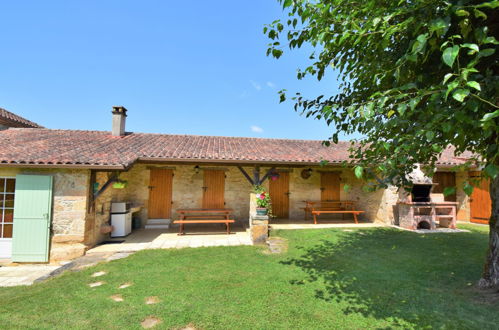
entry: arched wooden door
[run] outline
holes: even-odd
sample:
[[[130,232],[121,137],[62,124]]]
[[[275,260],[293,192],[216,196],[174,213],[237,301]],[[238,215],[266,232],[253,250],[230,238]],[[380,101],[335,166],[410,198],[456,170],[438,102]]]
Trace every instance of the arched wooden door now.
[[[340,201],[340,176],[338,172],[321,172],[321,201],[325,202],[328,201]]]
[[[489,221],[491,214],[491,201],[490,197],[489,188],[490,181],[487,179],[481,179],[481,180],[478,185],[474,187],[472,194],[470,197],[470,212],[471,222],[482,223],[486,224],[490,222]],[[481,177],[481,172],[469,172],[470,179],[480,179]]]
[[[225,171],[221,170],[204,170],[203,198],[202,207],[210,209],[218,209],[225,208],[225,201],[224,197],[225,185]]]
[[[274,180],[270,178],[269,185],[269,190],[270,196],[272,203],[272,214],[277,218],[285,219],[289,217],[289,172],[280,172],[278,178]]]
[[[169,169],[163,169],[159,168],[150,170],[150,183],[149,187],[150,191],[149,195],[148,212],[148,219],[167,219],[171,218],[172,200],[172,192],[173,170]]]

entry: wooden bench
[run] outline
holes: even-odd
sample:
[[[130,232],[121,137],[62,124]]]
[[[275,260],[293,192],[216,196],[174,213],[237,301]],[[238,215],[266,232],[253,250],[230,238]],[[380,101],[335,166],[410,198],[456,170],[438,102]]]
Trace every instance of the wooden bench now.
[[[305,203],[305,207],[303,208],[305,216],[305,220],[308,220],[308,214],[312,215],[313,210],[331,211],[354,210],[354,206],[355,202],[346,200],[347,201],[302,201]]]
[[[329,210],[312,210],[313,220],[314,218],[314,224],[317,224],[317,217],[321,215],[322,214],[352,214],[354,218],[355,223],[358,224],[358,215],[364,213],[364,211],[348,210],[337,210],[333,211]]]
[[[179,220],[174,221],[174,224],[180,224],[179,235],[185,235],[184,226],[186,224],[200,224],[217,223],[226,225],[227,234],[230,234],[230,223],[234,223],[236,221],[234,219],[230,219],[233,210],[229,208],[218,209],[198,208],[192,209],[178,209],[177,212],[180,216]]]
[[[186,224],[199,224],[216,223],[225,224],[226,228],[227,234],[230,234],[230,223],[234,223],[236,221],[232,219],[192,219],[190,220],[175,220],[174,223],[176,224],[180,224],[180,227],[178,235],[185,235],[184,226]]]

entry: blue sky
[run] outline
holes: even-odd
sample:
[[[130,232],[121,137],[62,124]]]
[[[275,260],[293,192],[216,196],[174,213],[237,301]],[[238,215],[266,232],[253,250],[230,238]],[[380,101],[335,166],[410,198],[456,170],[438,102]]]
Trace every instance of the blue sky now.
[[[337,93],[337,84],[334,71],[320,83],[313,79],[297,81],[296,70],[306,64],[307,54],[303,51],[294,51],[277,60],[264,55],[268,41],[262,33],[263,25],[284,16],[276,0],[237,1],[231,0],[203,1],[4,1],[0,3],[0,45],[0,106],[50,128],[104,130],[110,130],[112,105],[122,105],[128,108],[127,130],[160,133],[314,139],[325,139],[331,135],[331,129],[323,122],[305,118],[293,111],[291,101],[279,105],[277,91],[282,88],[312,96],[324,93]]]

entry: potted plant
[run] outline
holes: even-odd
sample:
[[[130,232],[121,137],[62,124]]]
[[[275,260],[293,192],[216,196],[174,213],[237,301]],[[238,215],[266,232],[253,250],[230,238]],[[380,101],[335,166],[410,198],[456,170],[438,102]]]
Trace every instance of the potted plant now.
[[[255,185],[253,191],[255,194],[257,207],[256,208],[256,214],[261,216],[268,215],[271,213],[271,200],[270,196],[268,192],[266,192],[264,187],[259,185]]]

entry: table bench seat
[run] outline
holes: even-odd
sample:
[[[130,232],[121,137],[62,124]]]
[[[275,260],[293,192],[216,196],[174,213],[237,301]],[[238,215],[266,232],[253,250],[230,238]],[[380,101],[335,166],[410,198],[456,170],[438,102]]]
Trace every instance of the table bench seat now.
[[[358,215],[359,215],[365,212],[366,211],[348,210],[312,210],[311,212],[313,216],[314,222],[314,224],[317,224],[317,217],[321,215],[322,214],[352,214],[354,218],[355,223],[358,224]]]
[[[180,220],[176,220],[172,223],[176,224],[180,224],[179,232],[178,235],[185,235],[184,226],[186,224],[199,224],[216,223],[225,224],[226,228],[227,234],[230,234],[230,224],[235,222],[235,220],[233,219],[184,219]]]

